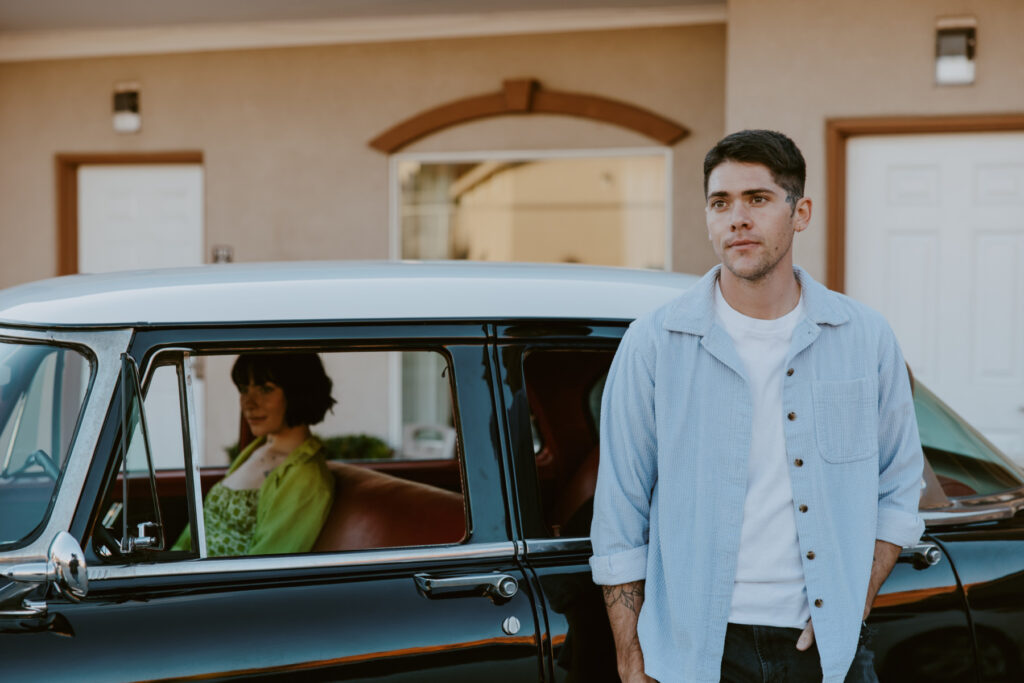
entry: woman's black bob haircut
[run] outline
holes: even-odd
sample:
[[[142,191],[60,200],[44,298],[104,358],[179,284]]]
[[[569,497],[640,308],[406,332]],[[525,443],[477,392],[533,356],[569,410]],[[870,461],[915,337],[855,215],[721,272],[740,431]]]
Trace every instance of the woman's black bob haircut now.
[[[305,424],[312,425],[322,421],[326,413],[337,402],[331,397],[332,382],[326,373],[317,353],[281,353],[277,354],[244,354],[239,356],[231,371],[232,380],[241,393],[251,384],[259,385],[270,382],[280,387],[284,392],[286,403],[285,421],[289,427]]]

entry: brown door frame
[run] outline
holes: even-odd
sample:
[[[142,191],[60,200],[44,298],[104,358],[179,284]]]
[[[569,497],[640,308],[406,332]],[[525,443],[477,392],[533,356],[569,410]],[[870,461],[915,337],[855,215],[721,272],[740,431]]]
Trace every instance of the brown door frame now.
[[[830,119],[826,121],[826,194],[828,203],[826,230],[826,283],[829,288],[841,292],[845,290],[845,265],[847,140],[853,136],[870,135],[895,135],[941,133],[1024,131],[1024,114],[984,115],[922,117],[878,117]]]
[[[198,151],[182,151],[176,152],[108,153],[58,153],[55,158],[57,201],[57,275],[74,274],[78,272],[78,185],[77,170],[82,165],[170,164],[203,164],[203,154]]]

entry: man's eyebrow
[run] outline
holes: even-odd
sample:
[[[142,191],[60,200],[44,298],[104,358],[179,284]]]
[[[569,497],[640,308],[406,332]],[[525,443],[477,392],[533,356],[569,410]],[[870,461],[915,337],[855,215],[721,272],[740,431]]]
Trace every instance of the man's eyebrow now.
[[[752,188],[754,189],[743,190],[740,194],[743,196],[750,196],[760,194],[767,194],[776,195],[775,191],[769,188]],[[730,193],[723,190],[708,193],[708,198],[717,197],[729,197]]]

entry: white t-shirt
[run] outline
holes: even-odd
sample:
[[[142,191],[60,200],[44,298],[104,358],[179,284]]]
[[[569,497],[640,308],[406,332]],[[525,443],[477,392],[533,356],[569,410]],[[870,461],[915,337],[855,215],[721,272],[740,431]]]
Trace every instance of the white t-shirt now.
[[[798,542],[792,491],[788,473],[783,421],[782,391],[786,357],[795,327],[805,316],[802,296],[794,309],[780,318],[768,320],[751,318],[736,311],[724,299],[719,286],[714,287],[714,302],[717,321],[730,336],[747,373],[753,402],[752,444],[748,464],[748,477],[737,569],[729,621],[734,623],[803,628],[810,617]]]

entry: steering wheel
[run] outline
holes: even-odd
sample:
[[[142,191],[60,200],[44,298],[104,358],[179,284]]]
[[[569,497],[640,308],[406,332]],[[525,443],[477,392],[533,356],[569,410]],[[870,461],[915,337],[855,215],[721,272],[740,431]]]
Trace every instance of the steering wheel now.
[[[125,557],[120,548],[120,543],[113,535],[109,529],[101,524],[97,523],[93,530],[92,540],[91,541],[94,553],[99,557],[106,561],[119,561],[124,559]]]
[[[57,480],[59,476],[59,468],[47,452],[42,449],[37,449],[27,456],[23,465],[18,469],[7,474],[9,476],[17,478],[17,477],[30,476],[36,473],[27,471],[34,465],[39,465],[46,476],[53,481]]]

